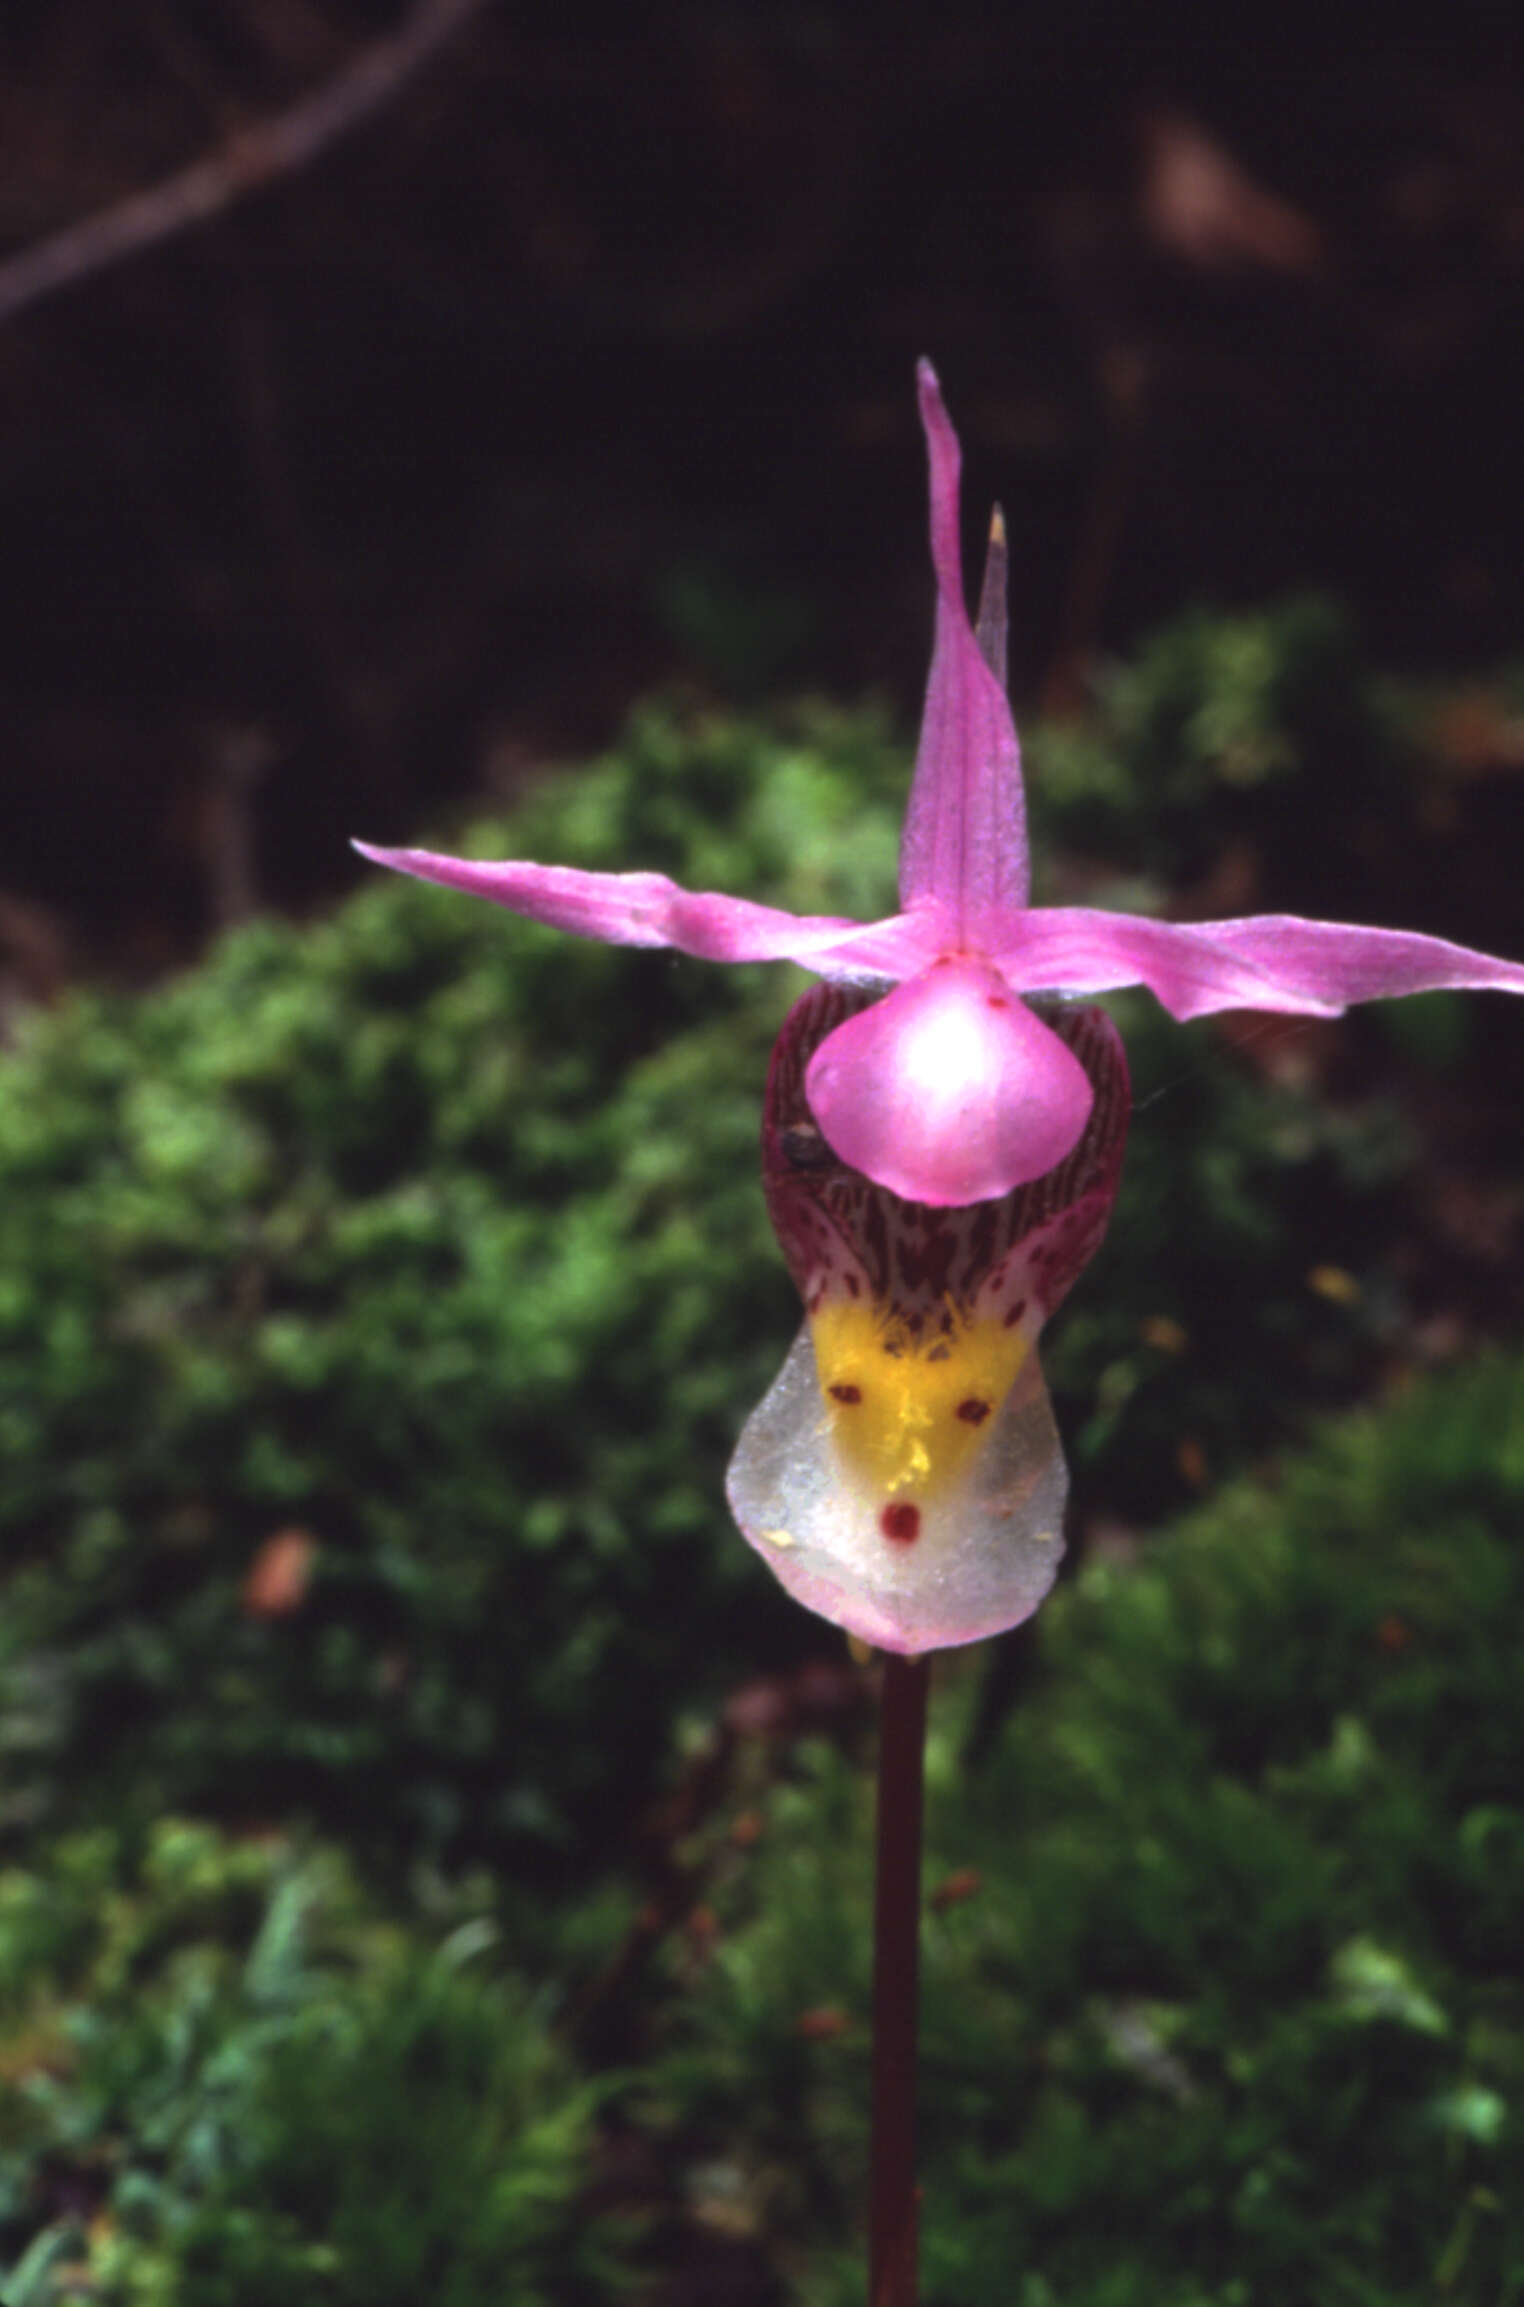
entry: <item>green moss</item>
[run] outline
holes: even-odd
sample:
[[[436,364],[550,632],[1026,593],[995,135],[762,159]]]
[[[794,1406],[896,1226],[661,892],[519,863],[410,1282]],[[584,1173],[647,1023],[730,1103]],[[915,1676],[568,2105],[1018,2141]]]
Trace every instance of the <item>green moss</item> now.
[[[0,1990],[9,2006],[6,2063],[0,2078],[0,2231],[32,2233],[5,2289],[12,2307],[105,2300],[119,2307],[237,2307],[254,2298],[408,2307],[425,2298],[460,2307],[510,2298],[526,2307],[612,2298],[618,2230],[584,2206],[597,2091],[572,2075],[527,1987],[505,1968],[491,1919],[463,1913],[448,1934],[403,1931],[364,1906],[338,1856],[273,1838],[236,1844],[187,1821],[164,1821],[135,1866],[108,1833],[68,1840],[33,1869],[0,1875]]]
[[[496,1850],[554,1873],[599,1850],[655,1781],[674,1697],[702,1698],[809,1635],[736,1543],[721,1506],[723,1466],[743,1416],[771,1379],[797,1315],[762,1213],[754,1156],[759,1083],[796,976],[613,951],[381,876],[330,921],[307,930],[262,923],[228,940],[198,972],[138,1002],[86,997],[33,1021],[0,1070],[0,1525],[11,1569],[0,1641],[0,1712],[25,1710],[38,1657],[54,1681],[25,1800],[53,1819],[205,1806],[233,1818],[305,1812],[386,1853]],[[1326,1115],[1305,1094],[1267,1089],[1200,1034],[1184,1039],[1135,1004],[1131,1020],[1142,1107],[1113,1249],[1058,1339],[1051,1367],[1084,1477],[1131,1511],[1175,1495],[1182,1430],[1221,1466],[1362,1367],[1362,1320],[1309,1303],[1301,1275],[1311,1253],[1352,1255],[1401,1149],[1370,1159],[1375,1117]],[[905,761],[874,718],[811,712],[761,725],[642,714],[615,756],[531,794],[512,821],[475,829],[472,847],[606,866],[640,863],[813,910],[871,914],[889,904]],[[262,1543],[294,1526],[316,1544],[310,1597],[287,1618],[250,1616],[240,1586]],[[1142,1326],[1165,1315],[1186,1350],[1150,1346]],[[1288,1257],[1287,1236],[1316,1204],[1321,1231]]]

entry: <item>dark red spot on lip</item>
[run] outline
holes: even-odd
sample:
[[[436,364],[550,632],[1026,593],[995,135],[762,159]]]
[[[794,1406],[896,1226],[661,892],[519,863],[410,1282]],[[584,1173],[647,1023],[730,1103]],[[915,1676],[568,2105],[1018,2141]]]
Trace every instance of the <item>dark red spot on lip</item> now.
[[[827,1390],[831,1398],[837,1402],[846,1405],[855,1405],[861,1403],[862,1397],[860,1388],[851,1383],[838,1383],[830,1386]]]
[[[981,1425],[990,1413],[991,1406],[989,1402],[983,1399],[970,1397],[959,1403],[956,1410],[957,1418],[974,1426]]]
[[[1010,1006],[1008,1001],[1003,997],[996,995],[986,996],[986,1006],[994,1010],[1005,1010]]]
[[[884,1508],[880,1517],[881,1530],[886,1539],[898,1544],[912,1544],[920,1535],[921,1517],[920,1509],[911,1502],[894,1502]]]

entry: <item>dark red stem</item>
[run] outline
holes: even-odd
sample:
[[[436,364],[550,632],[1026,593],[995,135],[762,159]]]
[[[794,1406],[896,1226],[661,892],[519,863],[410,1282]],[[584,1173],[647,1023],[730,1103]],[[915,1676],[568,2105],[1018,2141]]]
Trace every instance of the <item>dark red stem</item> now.
[[[918,2200],[915,2179],[915,2104],[924,1751],[930,1660],[888,1654],[882,1686],[878,1790],[873,2011],[872,2122],[870,2205],[870,2307],[916,2307]]]

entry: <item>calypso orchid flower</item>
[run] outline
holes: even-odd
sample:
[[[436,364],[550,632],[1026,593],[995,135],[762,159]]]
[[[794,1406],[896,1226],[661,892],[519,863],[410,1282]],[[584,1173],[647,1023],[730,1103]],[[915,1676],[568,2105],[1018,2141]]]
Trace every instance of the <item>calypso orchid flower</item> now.
[[[1128,1109],[1126,1066],[1110,1020],[1065,999],[1142,983],[1179,1020],[1232,1008],[1335,1016],[1351,1002],[1447,987],[1524,991],[1524,967],[1429,936],[1273,915],[1185,925],[1082,907],[1032,907],[1019,748],[1005,690],[1005,535],[996,514],[976,631],[964,601],[959,534],[959,448],[929,363],[917,377],[929,457],[936,628],[923,723],[900,848],[900,911],[874,924],[805,916],[719,893],[691,893],[655,872],[608,874],[526,862],[484,862],[355,844],[372,861],[485,898],[572,933],[729,962],[792,959],[828,982],[795,1005],[776,1050],[765,1104],[764,1171],[770,1214],[807,1309],[806,1330],[740,1440],[728,1489],[741,1528],[799,1600],[880,1646],[913,1654],[1015,1625],[1036,1607],[1056,1573],[1066,1476],[1034,1351],[1038,1330],[1099,1243],[1114,1199]]]
[[[1101,1242],[1115,1201],[1129,1112],[1129,1081],[1119,1033],[1101,1009],[1054,1004],[1040,1030],[1051,1033],[1082,1079],[1090,1110],[1078,1144],[1043,1176],[999,1198],[949,1208],[906,1200],[840,1161],[815,1123],[807,1097],[814,1056],[830,1033],[866,1011],[862,992],[825,984],[795,1004],[774,1051],[764,1104],[763,1175],[769,1215],[806,1309],[806,1321],[777,1379],[746,1425],[729,1469],[726,1492],[740,1528],[796,1599],[872,1644],[912,1655],[998,1633],[1030,1616],[1053,1583],[1062,1554],[1067,1472],[1035,1349],[1041,1329]]]

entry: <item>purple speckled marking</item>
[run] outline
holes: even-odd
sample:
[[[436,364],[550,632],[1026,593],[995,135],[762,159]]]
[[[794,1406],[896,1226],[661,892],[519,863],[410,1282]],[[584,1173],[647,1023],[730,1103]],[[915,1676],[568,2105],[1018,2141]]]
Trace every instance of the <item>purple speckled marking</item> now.
[[[1080,1061],[1095,1091],[1093,1111],[1077,1146],[1055,1169],[1002,1199],[943,1209],[905,1201],[837,1161],[813,1120],[803,1089],[808,1060],[825,1036],[876,996],[857,989],[820,984],[794,1005],[775,1048],[763,1107],[763,1178],[770,1218],[807,1311],[813,1313],[830,1295],[869,1296],[916,1337],[931,1327],[949,1332],[958,1316],[995,1319],[1036,1332],[1061,1301],[1101,1242],[1115,1197],[1130,1108],[1129,1080],[1119,1035],[1104,1011],[1057,1003],[1033,1004]]]

